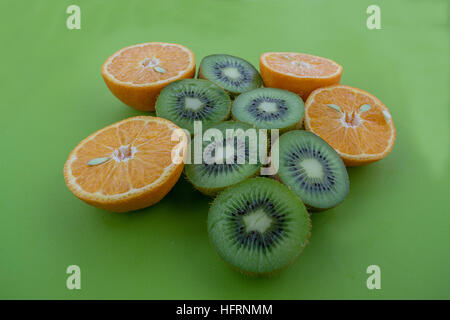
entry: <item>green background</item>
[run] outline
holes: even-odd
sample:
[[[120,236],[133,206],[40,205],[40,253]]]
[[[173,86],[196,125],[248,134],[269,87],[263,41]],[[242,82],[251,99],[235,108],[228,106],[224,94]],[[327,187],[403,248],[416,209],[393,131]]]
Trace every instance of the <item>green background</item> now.
[[[2,50],[0,137],[0,298],[54,298],[73,299],[89,298],[271,299],[333,299],[450,298],[449,210],[447,204],[449,193],[449,2],[419,0],[361,1],[201,0],[123,1],[2,1],[0,6]],[[397,130],[397,140],[392,153],[382,161],[363,167],[349,169],[351,191],[346,201],[335,209],[312,215],[313,226],[311,242],[302,255],[291,267],[271,278],[249,278],[236,272],[220,261],[207,239],[206,220],[210,199],[199,195],[183,178],[162,202],[148,209],[126,214],[110,213],[88,206],[73,196],[65,186],[62,169],[69,152],[81,140],[99,128],[140,113],[122,104],[108,91],[100,75],[100,67],[108,56],[122,47],[148,41],[160,41],[180,43],[192,49],[198,64],[203,56],[214,53],[226,53],[240,56],[257,65],[260,54],[266,51],[289,51],[309,53],[334,59],[344,66],[342,83],[365,89],[378,97],[390,108]],[[66,29],[66,8],[70,3],[81,6],[82,30]],[[382,30],[366,29],[366,9],[371,3],[381,6]],[[66,267],[72,264],[81,266],[82,290],[66,289]],[[381,290],[368,290],[366,268],[373,263],[381,267]]]

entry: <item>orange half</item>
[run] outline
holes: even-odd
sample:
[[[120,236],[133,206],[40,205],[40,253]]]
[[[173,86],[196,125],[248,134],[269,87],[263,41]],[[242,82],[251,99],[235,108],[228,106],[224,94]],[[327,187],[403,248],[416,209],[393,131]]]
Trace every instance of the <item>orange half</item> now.
[[[138,116],[121,121],[106,127],[92,134],[78,144],[68,157],[64,167],[64,175],[67,186],[77,197],[91,205],[111,211],[122,212],[140,209],[156,203],[164,197],[178,180],[183,169],[187,145],[187,138],[185,132],[169,121],[161,118],[146,116]]]
[[[392,149],[395,141],[396,133],[391,114],[386,106],[374,96],[363,90],[343,85],[336,85],[315,90],[309,97],[305,104],[305,128],[321,137],[331,145],[339,154],[347,166],[355,166],[370,163],[384,158]]]
[[[157,42],[150,42],[135,45],[124,48],[115,53],[106,60],[102,67],[101,71],[104,81],[113,94],[124,103],[138,110],[145,111],[153,111],[157,97],[162,89],[169,84],[177,80],[187,78],[193,78],[195,75],[195,58],[193,52],[189,49],[181,45],[177,44]]]
[[[261,55],[260,60],[260,70],[265,86],[288,90],[296,93],[301,96],[303,100],[306,100],[310,93],[314,90],[318,88],[339,83],[343,70],[342,66],[331,60],[324,58],[307,54],[287,52],[268,52]]]

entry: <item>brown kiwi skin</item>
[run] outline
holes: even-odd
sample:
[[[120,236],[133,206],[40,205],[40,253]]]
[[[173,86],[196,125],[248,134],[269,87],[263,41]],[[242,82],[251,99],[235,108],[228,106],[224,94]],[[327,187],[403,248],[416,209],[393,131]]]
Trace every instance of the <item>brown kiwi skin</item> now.
[[[287,268],[293,264],[303,252],[308,245],[310,241],[312,228],[311,217],[309,213],[308,218],[308,230],[309,230],[306,241],[304,245],[296,256],[287,264],[278,269],[274,270],[270,272],[251,272],[244,270],[240,269],[224,260],[218,253],[217,250],[214,250],[216,254],[219,258],[222,261],[232,269],[240,273],[245,276],[256,278],[260,277],[262,278],[267,277],[271,277],[276,275],[283,270]],[[208,231],[208,238],[210,245],[214,248],[211,238]],[[216,201],[217,197],[211,202],[210,207],[211,207],[215,201]]]

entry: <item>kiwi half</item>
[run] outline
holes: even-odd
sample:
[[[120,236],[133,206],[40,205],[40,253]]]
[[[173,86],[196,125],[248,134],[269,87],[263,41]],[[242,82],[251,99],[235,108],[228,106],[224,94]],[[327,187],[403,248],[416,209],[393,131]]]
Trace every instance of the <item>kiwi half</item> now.
[[[298,197],[285,186],[272,179],[259,177],[250,179],[226,190],[217,197],[210,208],[208,216],[208,231],[211,243],[223,260],[244,273],[251,274],[269,274],[289,265],[298,257],[309,241],[311,226],[310,219],[306,209]]]
[[[281,181],[289,187],[293,192],[297,194],[304,203],[313,210],[324,210],[336,206],[344,200],[349,191],[349,178],[346,169],[342,160],[334,149],[324,140],[313,133],[305,131],[295,130],[282,134],[278,141],[279,145],[279,166],[278,175]]]
[[[224,189],[240,182],[250,177],[257,175],[262,165],[262,159],[259,154],[259,143],[254,141],[256,148],[250,148],[250,139],[247,137],[240,139],[236,137],[227,137],[227,130],[240,130],[245,133],[248,129],[255,130],[250,126],[243,123],[232,121],[228,121],[219,124],[213,127],[222,133],[223,139],[219,141],[211,140],[213,141],[203,141],[202,148],[202,155],[207,150],[213,150],[206,153],[211,154],[215,152],[216,145],[222,152],[223,158],[221,163],[210,161],[205,161],[204,157],[202,163],[198,164],[194,164],[195,140],[195,136],[191,144],[191,164],[185,164],[185,172],[186,176],[196,189],[207,195],[213,196]],[[227,163],[226,156],[227,158],[226,149],[227,145],[235,152],[232,160]],[[256,163],[250,163],[251,157],[250,152],[256,152]],[[265,155],[266,150],[263,150]]]
[[[286,90],[271,88],[259,88],[240,95],[232,102],[232,114],[233,118],[239,121],[247,123],[261,129],[278,129],[283,132],[293,129],[297,129],[301,127],[304,113],[304,104],[301,98],[297,95]]]
[[[162,90],[156,102],[156,116],[165,118],[173,122],[182,128],[187,129],[192,135],[194,130],[194,121],[202,121],[202,125],[203,129],[207,128],[229,118],[231,106],[231,101],[229,96],[223,89],[208,81],[196,79],[184,79],[172,83]]]
[[[261,76],[254,66],[247,61],[238,57],[224,54],[215,54],[204,57],[202,60],[199,67],[198,78],[206,79],[223,88],[233,96],[249,91],[256,88],[262,87],[263,83]]]

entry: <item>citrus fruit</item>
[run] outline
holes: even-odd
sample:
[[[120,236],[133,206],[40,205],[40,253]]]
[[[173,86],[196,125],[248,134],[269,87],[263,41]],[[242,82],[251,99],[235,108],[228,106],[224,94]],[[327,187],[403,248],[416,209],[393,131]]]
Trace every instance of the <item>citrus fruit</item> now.
[[[116,97],[124,103],[138,110],[145,111],[153,111],[157,97],[162,89],[169,84],[177,80],[185,78],[193,78],[195,75],[195,60],[194,55],[190,49],[178,44],[155,42],[134,45],[124,48],[115,53],[106,60],[101,69],[102,76],[107,86]]]
[[[183,160],[187,150],[187,138],[185,133],[170,121],[161,118],[146,116],[138,116],[121,121],[106,127],[92,134],[78,144],[70,154],[64,166],[64,175],[67,186],[77,197],[89,204],[109,211],[122,212],[135,210],[149,206],[158,202],[165,196],[178,180],[184,166]]]
[[[337,84],[339,84],[343,69],[342,66],[331,60],[324,58],[307,54],[284,52],[268,52],[262,54],[260,58],[260,71],[265,86],[283,89],[297,93],[305,101],[310,93],[316,89],[322,87]]]
[[[355,166],[370,163],[382,159],[392,150],[396,136],[396,132],[390,112],[384,104],[374,96],[363,90],[343,85],[336,85],[315,90],[308,98],[305,105],[305,128],[321,137],[337,151],[347,166]]]

